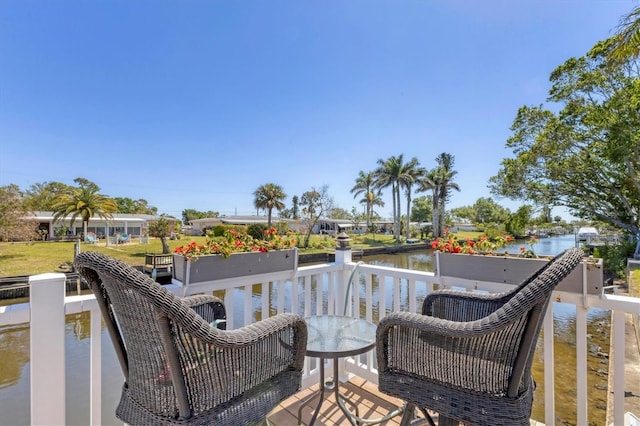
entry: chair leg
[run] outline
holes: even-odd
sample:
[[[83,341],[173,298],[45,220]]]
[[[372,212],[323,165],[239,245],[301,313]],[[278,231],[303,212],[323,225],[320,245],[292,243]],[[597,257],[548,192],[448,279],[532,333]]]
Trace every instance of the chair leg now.
[[[459,422],[450,418],[443,416],[439,414],[438,421],[438,426],[458,426]]]
[[[418,425],[422,424],[426,421],[429,426],[436,426],[433,420],[429,414],[424,408],[418,407],[414,404],[406,402],[403,412],[403,415],[400,422],[400,426],[408,426],[416,424]],[[420,410],[424,416],[424,418],[415,418],[415,414],[416,408]],[[439,423],[438,426],[444,426]]]
[[[401,419],[400,426],[409,426],[411,423],[414,417],[416,405],[409,403],[405,403],[405,405],[402,418]]]

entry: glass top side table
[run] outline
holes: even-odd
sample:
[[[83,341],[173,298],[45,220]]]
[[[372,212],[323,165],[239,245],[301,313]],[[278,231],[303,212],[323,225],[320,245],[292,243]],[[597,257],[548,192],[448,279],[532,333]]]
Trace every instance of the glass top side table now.
[[[319,396],[319,402],[308,425],[313,425],[319,413],[326,396],[327,390],[325,383],[324,359],[333,359],[333,390],[338,405],[345,415],[350,424],[355,425],[360,423],[373,424],[385,421],[401,413],[402,408],[395,410],[380,419],[360,419],[357,406],[339,393],[338,366],[338,358],[353,356],[365,353],[374,348],[376,343],[376,325],[366,320],[342,316],[321,315],[304,318],[308,329],[307,356],[320,358],[319,364],[320,368],[320,386],[319,390],[307,398],[300,406],[298,412],[298,424],[302,424],[301,420],[302,408]],[[355,414],[348,410],[345,401],[355,408]]]

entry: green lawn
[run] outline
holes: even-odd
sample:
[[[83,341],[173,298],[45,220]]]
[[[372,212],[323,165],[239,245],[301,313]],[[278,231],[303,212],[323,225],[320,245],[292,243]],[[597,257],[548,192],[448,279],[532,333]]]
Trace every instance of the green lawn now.
[[[49,272],[60,272],[60,266],[68,262],[72,262],[74,257],[74,242],[36,242],[32,243],[0,243],[0,277],[23,275],[31,275]],[[95,250],[121,260],[133,266],[143,266],[145,254],[160,254],[162,250],[160,240],[156,238],[151,238],[148,244],[138,244],[135,239],[133,243],[107,247],[104,242],[93,244],[81,243],[81,251]],[[365,234],[367,235],[350,235],[350,245],[360,248],[391,246],[396,244],[391,235]],[[323,252],[336,246],[335,239],[328,236],[312,235],[309,249],[301,249],[299,253],[306,253]],[[206,237],[191,237],[184,236],[179,240],[168,240],[171,251],[178,246],[194,241],[204,243]],[[476,238],[482,233],[476,232],[459,232],[456,236],[460,239]]]
[[[60,265],[73,261],[75,242],[35,242],[33,243],[0,243],[0,276],[32,275],[49,272],[60,272]],[[143,266],[145,253],[159,254],[163,251],[160,240],[156,238],[151,238],[148,244],[131,243],[108,247],[102,242],[95,245],[91,244],[81,243],[81,251],[93,250],[101,252],[135,266]],[[386,235],[368,235],[364,236],[353,236],[350,244],[367,247],[390,245],[394,244],[392,236]],[[337,245],[332,237],[313,235],[310,244],[312,248],[299,251],[303,253],[322,252]],[[193,241],[204,243],[205,237],[183,237],[179,240],[168,240],[171,251],[176,247]]]

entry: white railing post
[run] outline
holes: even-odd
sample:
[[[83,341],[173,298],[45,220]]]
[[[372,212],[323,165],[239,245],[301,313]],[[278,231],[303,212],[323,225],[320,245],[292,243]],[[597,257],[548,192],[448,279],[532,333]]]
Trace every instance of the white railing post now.
[[[346,315],[350,315],[352,311],[351,307],[348,301],[344,301],[347,295],[347,291],[353,292],[353,289],[348,289],[349,271],[343,267],[338,274],[338,278],[335,289],[335,311],[336,315],[343,315],[346,311]],[[344,265],[352,261],[352,251],[350,246],[342,246],[336,248],[335,255],[335,260],[336,264]]]
[[[31,425],[65,424],[65,309],[65,275],[61,273],[49,273],[29,277],[30,293],[30,314],[31,318],[30,341],[30,360],[31,370],[30,375],[31,397]]]

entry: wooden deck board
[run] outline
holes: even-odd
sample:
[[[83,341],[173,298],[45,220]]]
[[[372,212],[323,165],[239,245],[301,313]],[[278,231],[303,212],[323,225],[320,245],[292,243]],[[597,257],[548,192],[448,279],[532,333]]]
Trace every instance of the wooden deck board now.
[[[350,401],[358,406],[359,415],[364,418],[379,418],[401,405],[401,401],[378,392],[376,386],[358,377],[354,377],[350,381],[341,384],[341,393]],[[319,385],[317,384],[308,389],[304,390],[284,401],[268,416],[269,423],[274,426],[288,426],[297,424],[298,409],[306,398],[319,389]],[[339,408],[331,390],[321,407],[315,425],[322,426],[331,426],[348,424],[344,414]],[[304,424],[310,420],[317,405],[317,399],[302,409],[302,420]],[[398,415],[386,422],[381,425],[398,426],[402,416]],[[350,409],[354,407],[347,404]]]

